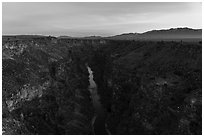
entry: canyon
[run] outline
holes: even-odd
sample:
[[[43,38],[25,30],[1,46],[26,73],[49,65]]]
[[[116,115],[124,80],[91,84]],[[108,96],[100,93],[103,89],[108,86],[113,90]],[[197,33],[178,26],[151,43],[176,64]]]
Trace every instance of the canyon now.
[[[202,42],[200,39],[195,41],[175,40],[146,40],[99,38],[71,38],[63,37],[59,38],[50,36],[25,36],[3,36],[2,49],[2,127],[3,134],[12,135],[10,134],[61,135],[105,135],[109,134],[114,135],[166,135],[173,134],[187,135],[202,134]]]

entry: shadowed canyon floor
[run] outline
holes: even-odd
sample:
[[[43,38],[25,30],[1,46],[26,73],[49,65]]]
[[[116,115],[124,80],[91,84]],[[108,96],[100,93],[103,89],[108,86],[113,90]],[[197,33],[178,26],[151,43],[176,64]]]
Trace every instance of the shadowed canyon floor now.
[[[109,133],[105,130],[107,130],[105,126],[105,120],[106,116],[105,111],[102,105],[101,105],[99,96],[97,92],[97,86],[94,80],[93,79],[93,73],[90,67],[88,65],[87,67],[89,74],[89,84],[90,82],[89,89],[91,93],[92,99],[92,100],[96,115],[95,113],[95,115],[93,123],[94,133],[94,134],[101,135],[105,135]]]

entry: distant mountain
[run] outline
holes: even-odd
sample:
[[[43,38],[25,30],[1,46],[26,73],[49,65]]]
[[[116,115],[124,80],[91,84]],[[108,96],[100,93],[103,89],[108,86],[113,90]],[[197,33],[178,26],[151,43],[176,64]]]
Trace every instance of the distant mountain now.
[[[38,35],[3,35],[4,38],[10,38],[14,39],[13,38],[20,39],[24,39],[35,38],[39,38],[46,37],[48,36]]]
[[[78,37],[64,36],[60,36],[56,38],[61,39],[102,39],[104,37],[98,36],[90,36],[82,37]]]
[[[73,37],[70,36],[60,36],[56,38],[63,39],[68,39]]]
[[[196,39],[202,39],[202,29],[198,29],[184,28],[170,28],[172,29],[156,30],[149,31],[142,33],[128,33],[114,36],[110,37],[106,37],[109,39],[122,40],[179,40]]]
[[[140,33],[125,33],[123,34],[110,37],[107,37],[107,38],[119,40],[124,40],[137,39],[137,38],[139,34]]]
[[[81,37],[84,39],[100,39],[104,37],[99,36],[89,36],[87,37]]]
[[[172,40],[176,41],[174,40],[198,41],[202,40],[202,29],[195,29],[184,27],[186,28],[173,28],[169,29],[155,30],[149,31],[142,33],[126,33],[118,35],[106,37],[96,36],[77,37],[65,36],[65,35],[57,37],[59,39],[94,39],[102,39],[121,40],[154,40],[152,41],[165,40],[169,41]],[[39,35],[3,35],[2,39],[13,39],[11,40],[19,39],[38,38],[45,37],[49,37],[47,36]],[[54,37],[52,36],[48,36],[50,37]]]

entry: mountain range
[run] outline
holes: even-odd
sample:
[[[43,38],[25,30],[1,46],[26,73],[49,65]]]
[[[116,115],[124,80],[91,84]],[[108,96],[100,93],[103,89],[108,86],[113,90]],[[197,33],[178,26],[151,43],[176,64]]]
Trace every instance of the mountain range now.
[[[201,41],[202,39],[202,29],[195,29],[184,27],[186,28],[173,28],[169,29],[153,30],[142,33],[125,33],[118,35],[110,36],[106,37],[98,36],[90,36],[78,37],[67,36],[65,35],[56,37],[59,39],[99,39],[118,40],[145,40],[156,41],[160,40],[171,41],[178,41],[182,40],[187,41]],[[24,39],[28,37],[31,38],[42,37],[46,37],[42,35],[3,35],[4,38],[10,38],[14,36],[18,39]]]
[[[157,40],[178,40],[201,40],[202,38],[202,29],[195,29],[184,27],[186,28],[173,28],[169,29],[153,30],[142,33],[125,33],[118,35],[111,36],[105,37],[97,36],[79,37],[61,36],[57,37],[59,38],[63,38],[63,39],[67,38],[68,39],[72,38],[89,39],[103,39],[120,40]]]
[[[202,29],[198,29],[184,28],[170,28],[172,29],[155,30],[149,31],[142,33],[127,33],[119,35],[108,37],[107,37],[108,39],[123,40],[178,40],[195,39],[202,39]]]

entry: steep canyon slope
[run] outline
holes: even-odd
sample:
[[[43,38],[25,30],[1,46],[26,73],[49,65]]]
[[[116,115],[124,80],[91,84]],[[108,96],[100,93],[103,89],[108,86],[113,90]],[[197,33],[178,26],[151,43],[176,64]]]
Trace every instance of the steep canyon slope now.
[[[95,73],[95,80],[98,85],[100,97],[103,104],[107,110],[108,114],[106,121],[109,129],[112,134],[201,134],[202,128],[202,49],[202,45],[198,43],[172,42],[154,42],[148,41],[144,42],[130,41],[111,41],[108,46],[103,46],[95,51],[92,59],[92,67]]]
[[[82,49],[81,46],[86,44],[86,42],[76,44],[74,41],[59,40],[53,37],[25,37],[15,37],[3,38],[3,64],[2,68],[3,74],[3,87],[2,91],[3,99],[3,122],[3,134],[93,134],[92,119],[94,115],[93,107],[88,89],[89,83],[87,69],[85,65],[88,56],[84,54],[86,49]],[[87,41],[88,43],[92,41]]]

